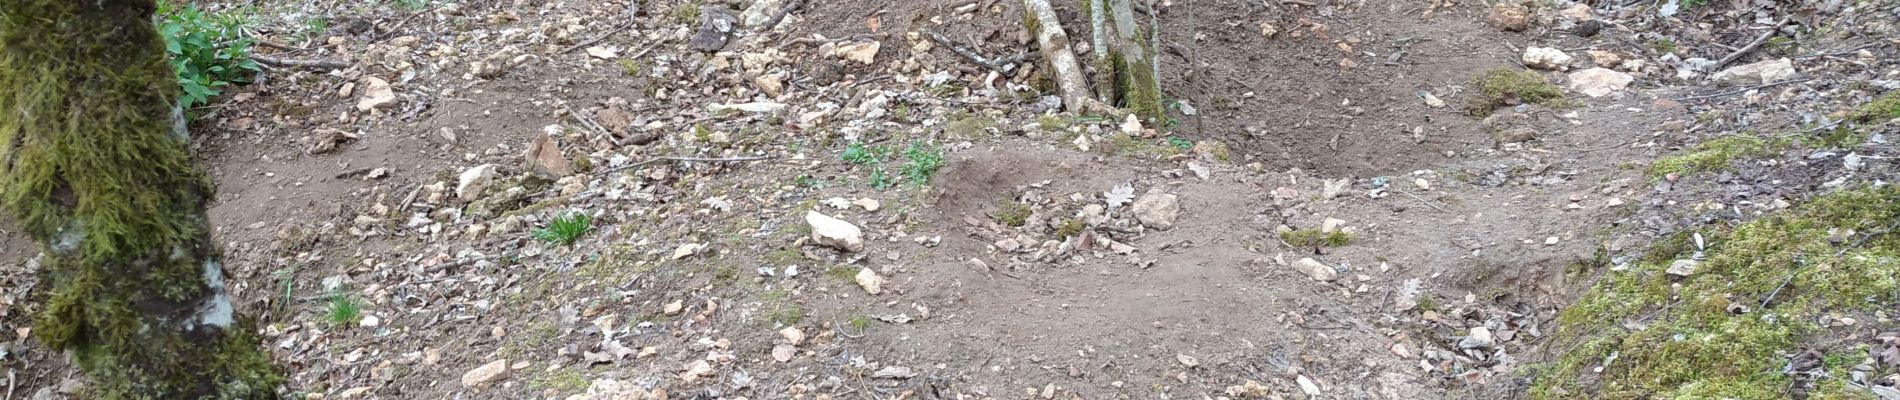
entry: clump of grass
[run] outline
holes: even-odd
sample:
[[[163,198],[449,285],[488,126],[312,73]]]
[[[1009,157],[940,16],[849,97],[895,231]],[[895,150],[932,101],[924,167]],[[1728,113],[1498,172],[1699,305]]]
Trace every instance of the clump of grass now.
[[[852,318],[848,322],[849,326],[860,333],[864,332],[871,324],[872,320],[871,318],[863,316],[857,316]]]
[[[577,393],[585,391],[590,383],[581,372],[566,368],[555,371],[548,372],[535,378],[530,384],[530,388],[537,390],[553,390],[559,393]]]
[[[1353,235],[1343,231],[1324,232],[1319,229],[1310,228],[1305,229],[1282,231],[1279,237],[1284,241],[1294,246],[1301,247],[1342,247],[1350,244],[1353,239]]]
[[[362,305],[355,297],[346,293],[338,292],[330,295],[326,302],[324,320],[331,325],[345,327],[356,324],[362,317]]]
[[[774,305],[772,310],[767,313],[767,318],[775,323],[786,326],[791,326],[803,321],[806,316],[805,311],[798,305],[794,303],[781,302]]]
[[[632,59],[619,59],[616,64],[621,68],[623,73],[628,76],[638,76],[643,72],[644,68],[639,61]]]
[[[1016,227],[1024,226],[1032,212],[1031,208],[1027,205],[1020,202],[1012,201],[1006,201],[999,204],[997,210],[994,215],[997,221],[1005,226]]]
[[[1707,244],[1700,264],[1692,276],[1672,280],[1664,273],[1673,260],[1687,258],[1694,247],[1671,245],[1653,248],[1650,255],[1627,266],[1607,270],[1577,302],[1561,312],[1553,348],[1568,349],[1539,373],[1530,397],[1542,399],[1586,397],[1612,399],[1667,398],[1784,398],[1793,378],[1782,372],[1789,355],[1807,348],[1824,348],[1839,337],[1816,322],[1823,313],[1893,309],[1900,301],[1900,235],[1891,232],[1900,218],[1900,187],[1842,189],[1789,211],[1765,217],[1732,228],[1701,232]],[[1809,393],[1814,398],[1856,398],[1854,390],[1837,380],[1821,380]],[[1848,376],[1853,363],[1826,363],[1820,372],[1837,377]],[[1852,231],[1847,240],[1839,240],[1837,232]]]
[[[1081,234],[1086,228],[1086,223],[1078,218],[1067,218],[1057,227],[1056,232],[1057,236],[1063,238],[1072,237]]]
[[[873,172],[869,180],[868,185],[875,189],[882,190],[893,186],[893,180],[881,165],[873,169]]]
[[[1471,85],[1475,91],[1467,96],[1466,113],[1476,116],[1489,116],[1496,108],[1516,103],[1553,104],[1564,99],[1561,89],[1535,72],[1505,68],[1490,69],[1478,76]]]
[[[1071,124],[1068,120],[1055,115],[1042,115],[1037,117],[1037,121],[1038,127],[1044,131],[1053,132],[1060,131],[1068,129]]]
[[[957,138],[981,138],[990,136],[990,130],[998,125],[994,118],[978,115],[957,119],[945,125],[944,131],[948,137]]]
[[[906,149],[904,155],[906,162],[901,169],[902,173],[912,184],[920,186],[925,185],[944,164],[944,154],[941,148],[912,142]]]
[[[1750,134],[1744,133],[1712,139],[1698,144],[1685,153],[1659,160],[1652,164],[1648,174],[1653,177],[1661,177],[1672,173],[1685,174],[1725,170],[1732,167],[1732,162],[1739,158],[1769,156],[1775,154],[1781,146]]]
[[[591,219],[587,214],[576,212],[569,212],[556,217],[545,227],[536,230],[532,232],[533,237],[544,242],[559,245],[571,245],[591,230]]]
[[[880,158],[878,153],[875,149],[868,147],[861,143],[852,143],[840,154],[840,158],[848,163],[852,164],[863,165],[875,163]]]
[[[858,269],[845,266],[833,266],[826,269],[826,275],[843,282],[855,282],[855,279]]]

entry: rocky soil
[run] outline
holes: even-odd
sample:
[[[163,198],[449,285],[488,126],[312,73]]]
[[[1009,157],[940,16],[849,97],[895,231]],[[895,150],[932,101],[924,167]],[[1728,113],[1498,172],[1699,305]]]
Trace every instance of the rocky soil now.
[[[1547,372],[1577,346],[1558,316],[1606,276],[1649,255],[1655,242],[1755,220],[1836,190],[1891,181],[1900,98],[1900,5],[1890,1],[1453,2],[1162,0],[1149,5],[1171,117],[1161,122],[1061,113],[1015,1],[342,1],[306,0],[276,4],[209,2],[210,9],[249,11],[261,55],[335,65],[283,65],[217,99],[193,123],[194,143],[221,190],[213,216],[229,259],[232,290],[285,370],[289,398],[622,399],[1572,398],[1600,381]],[[0,325],[17,336],[0,343],[7,398],[87,398],[85,379],[30,339],[36,248],[9,233],[0,265]],[[1827,340],[1870,345],[1840,393],[1894,399],[1900,356],[1884,360],[1896,300],[1786,352]],[[1620,326],[1570,328],[1638,330],[1666,306],[1615,316]],[[1072,34],[1084,38],[1088,21],[1078,4],[1059,4]],[[1896,113],[1861,115],[1886,94]]]

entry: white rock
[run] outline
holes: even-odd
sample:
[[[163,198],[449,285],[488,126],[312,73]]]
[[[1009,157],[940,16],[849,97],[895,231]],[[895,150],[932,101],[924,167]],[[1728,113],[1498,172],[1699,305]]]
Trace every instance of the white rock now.
[[[741,13],[740,18],[743,26],[750,27],[756,27],[760,26],[766,22],[774,15],[783,8],[783,4],[782,0],[755,0]]]
[[[1669,267],[1665,271],[1668,275],[1680,277],[1687,277],[1693,274],[1699,265],[1699,261],[1688,259],[1674,260]]]
[[[705,360],[697,360],[687,366],[685,372],[681,373],[681,378],[688,383],[694,383],[703,378],[714,374],[715,370],[711,364]]]
[[[805,341],[806,337],[802,331],[795,327],[786,327],[778,332],[781,336],[787,340],[790,344],[795,346],[800,345]]]
[[[371,315],[372,316],[364,316],[359,322],[359,326],[367,328],[373,328],[379,326],[381,321],[379,317]]]
[[[1730,85],[1742,85],[1763,84],[1777,82],[1794,78],[1797,73],[1789,57],[1772,60],[1767,60],[1729,68],[1716,73],[1710,78],[1717,82]]]
[[[587,47],[584,51],[589,55],[596,58],[610,60],[618,57],[618,52],[617,48],[598,46]]]
[[[908,367],[900,366],[887,366],[873,373],[873,378],[898,379],[908,379],[918,375]]]
[[[697,253],[701,249],[705,247],[704,245],[696,243],[686,243],[677,247],[671,256],[671,260],[680,260],[691,256]]]
[[[805,218],[812,230],[811,237],[816,244],[835,248],[851,252],[858,252],[864,249],[863,233],[860,228],[848,222],[812,210],[808,212]]]
[[[1593,97],[1602,97],[1622,90],[1635,80],[1633,76],[1606,68],[1597,67],[1569,74],[1570,88]]]
[[[1148,227],[1162,230],[1171,229],[1181,213],[1181,208],[1176,195],[1162,193],[1150,192],[1137,200],[1133,206],[1133,210],[1139,222]]]
[[[878,211],[881,207],[881,202],[875,199],[867,198],[862,198],[857,200],[852,201],[851,204],[859,206],[868,212],[873,212]]]
[[[1525,50],[1520,60],[1528,67],[1536,69],[1557,70],[1562,70],[1574,60],[1571,56],[1558,49],[1545,47],[1530,47]]]
[[[1292,267],[1313,279],[1321,281],[1332,281],[1338,278],[1338,271],[1332,267],[1311,258],[1303,258],[1291,264]]]
[[[1304,375],[1298,375],[1296,379],[1297,383],[1305,394],[1310,397],[1316,397],[1322,394],[1320,387],[1308,377]]]
[[[395,102],[396,96],[390,84],[384,80],[373,76],[364,78],[364,82],[361,86],[360,92],[362,95],[355,107],[360,111],[368,111],[390,105]]]
[[[836,48],[836,54],[844,59],[866,65],[869,65],[875,62],[875,57],[881,47],[881,43],[877,41],[862,42],[839,46]]]
[[[466,170],[459,175],[456,193],[458,198],[465,201],[472,201],[482,194],[494,180],[497,174],[497,166],[493,164],[484,164]]]
[[[1343,226],[1347,222],[1341,219],[1328,217],[1322,221],[1321,228],[1322,233],[1329,233],[1338,232]]]
[[[882,286],[886,280],[870,268],[863,268],[856,275],[854,279],[856,283],[864,289],[868,293],[874,295],[881,294],[882,290]]]
[[[509,364],[507,360],[496,360],[489,363],[468,371],[461,376],[461,382],[463,386],[472,388],[495,382],[507,377],[509,370]]]
[[[1458,344],[1460,348],[1469,349],[1487,349],[1495,347],[1496,344],[1495,339],[1489,330],[1483,327],[1472,327],[1466,337],[1460,340]]]

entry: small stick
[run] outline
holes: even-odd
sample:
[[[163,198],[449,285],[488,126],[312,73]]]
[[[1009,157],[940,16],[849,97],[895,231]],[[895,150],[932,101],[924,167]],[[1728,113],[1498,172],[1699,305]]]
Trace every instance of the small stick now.
[[[619,138],[593,120],[577,112],[563,104],[563,110],[589,130],[607,139],[617,146],[621,144]]]
[[[1443,212],[1450,212],[1444,209],[1433,203],[1417,195],[1407,191],[1397,191],[1400,193],[1405,194],[1413,198],[1438,211]]]
[[[1762,45],[1769,39],[1779,33],[1780,29],[1791,21],[1791,16],[1784,18],[1778,22],[1768,31],[1747,45],[1735,51],[1717,62],[1714,68],[1719,69],[1744,55],[1753,51]]]
[[[683,157],[677,157],[667,156],[654,158],[649,160],[601,171],[600,174],[609,174],[645,166],[662,162],[677,161],[700,162],[742,162],[766,160],[780,158],[779,154],[762,156],[719,158]]]
[[[1798,83],[1813,80],[1812,78],[1805,78],[1801,79],[1793,79],[1758,85],[1751,86],[1729,91],[1706,95],[1678,98],[1677,101],[1685,101],[1706,99],[1726,96],[1750,91],[1793,83]]]
[[[569,53],[573,51],[599,42],[629,28],[634,24],[630,22],[620,24],[612,30],[591,39],[585,40],[556,53],[561,54]]]
[[[253,55],[251,58],[259,63],[275,67],[293,67],[323,69],[341,69],[349,67],[351,64],[347,61],[316,59],[312,60],[308,59],[290,59],[280,58],[264,55]]]
[[[1004,76],[1013,76],[1014,71],[1006,67],[1007,63],[999,62],[1000,61],[1014,58],[1019,63],[1021,58],[1028,58],[1030,53],[1025,53],[1009,58],[998,58],[994,59],[985,57],[968,48],[933,30],[923,30],[929,38],[963,57],[969,61],[1000,73]]]

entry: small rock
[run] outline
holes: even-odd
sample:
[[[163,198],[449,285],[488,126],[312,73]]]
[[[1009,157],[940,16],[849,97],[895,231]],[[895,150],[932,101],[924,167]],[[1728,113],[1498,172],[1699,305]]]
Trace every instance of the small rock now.
[[[1601,67],[1596,67],[1569,74],[1570,88],[1593,97],[1602,97],[1623,90],[1630,83],[1634,81],[1634,77],[1624,73]]]
[[[472,388],[498,381],[507,377],[509,371],[509,362],[506,360],[496,360],[489,363],[468,371],[461,376],[461,382],[464,387]]]
[[[473,201],[484,192],[496,177],[498,167],[492,164],[484,164],[466,170],[459,175],[456,191],[457,197],[464,201]]]
[[[1559,15],[1574,22],[1580,22],[1594,19],[1592,6],[1579,3],[1560,11]]]
[[[856,283],[868,293],[874,295],[881,294],[882,290],[882,286],[886,280],[870,268],[863,268],[856,274],[854,279]]]
[[[795,346],[800,345],[805,341],[806,337],[802,330],[795,327],[786,327],[778,332],[781,336],[787,340],[790,344]]]
[[[524,154],[524,169],[533,174],[544,179],[555,180],[573,174],[572,165],[565,157],[551,135],[543,131],[532,140]]]
[[[908,379],[918,375],[908,367],[900,366],[886,366],[873,373],[873,378],[894,379]]]
[[[1574,60],[1571,56],[1556,48],[1542,47],[1527,47],[1520,60],[1529,68],[1551,70],[1563,70]]]
[[[1511,32],[1520,32],[1529,29],[1530,21],[1528,8],[1514,2],[1501,2],[1491,8],[1487,14],[1487,20],[1493,28]]]
[[[1338,274],[1337,270],[1314,259],[1310,258],[1303,258],[1291,264],[1292,267],[1315,280],[1322,281],[1332,281],[1337,279]]]
[[[1414,178],[1413,183],[1415,187],[1422,191],[1431,191],[1432,187],[1429,180],[1422,178]]]
[[[851,223],[812,210],[807,213],[806,220],[812,229],[811,237],[814,243],[823,246],[827,246],[850,252],[858,252],[864,249],[863,231]]]
[[[1177,354],[1176,357],[1177,361],[1187,368],[1194,368],[1200,366],[1201,362],[1195,357],[1184,354]]]
[[[1427,106],[1434,108],[1443,108],[1447,106],[1446,102],[1433,94],[1429,92],[1421,91],[1420,95]]]
[[[1615,68],[1621,65],[1624,61],[1622,57],[1616,53],[1608,51],[1596,50],[1590,50],[1585,52],[1598,67],[1609,68]]]
[[[701,379],[712,375],[716,372],[712,365],[707,360],[697,360],[686,367],[685,371],[681,374],[681,378],[688,383],[694,383]]]
[[[1483,327],[1471,327],[1467,336],[1459,341],[1458,346],[1465,349],[1486,349],[1493,348],[1496,344],[1495,339],[1489,330]]]
[[[725,47],[731,38],[739,19],[723,6],[712,4],[700,5],[701,26],[697,33],[689,40],[689,45],[692,49],[703,52],[715,52]]]
[[[701,249],[705,247],[704,245],[696,243],[686,243],[676,247],[671,256],[671,260],[680,260],[696,254]]]
[[[366,328],[374,328],[380,325],[381,321],[379,317],[372,315],[368,316],[365,316],[358,321],[359,326]]]
[[[790,361],[796,354],[796,349],[793,345],[780,343],[774,346],[771,353],[774,360],[781,363]]]
[[[1322,233],[1331,233],[1338,232],[1343,226],[1347,222],[1341,219],[1328,217],[1323,220],[1321,224],[1321,229]]]
[[[1316,397],[1322,394],[1320,387],[1308,377],[1304,375],[1298,375],[1296,381],[1303,393],[1310,397]]]
[[[1545,245],[1555,245],[1560,242],[1560,238],[1556,236],[1550,236],[1545,239],[1544,242]]]
[[[753,79],[754,86],[767,96],[775,98],[782,94],[784,86],[783,79],[776,74],[761,74]]]
[[[663,315],[672,316],[680,314],[683,310],[683,300],[677,300],[663,305]]]
[[[1137,200],[1133,206],[1133,210],[1139,222],[1148,227],[1163,230],[1171,229],[1181,213],[1181,209],[1176,195],[1162,193],[1150,192]]]
[[[857,200],[852,201],[851,204],[859,206],[868,212],[873,212],[878,211],[881,207],[881,202],[875,199],[867,198],[862,198]]]
[[[755,0],[741,13],[740,17],[744,26],[749,27],[758,27],[762,25],[783,8],[783,0]]]
[[[356,105],[357,110],[366,112],[391,105],[395,102],[396,96],[390,84],[384,80],[373,76],[365,78],[360,90],[362,95]]]
[[[865,65],[869,65],[875,62],[875,58],[881,47],[881,43],[877,41],[862,42],[839,46],[836,50],[836,55],[849,61],[853,61]]]
[[[586,48],[584,51],[590,56],[601,59],[608,60],[614,59],[618,57],[618,50],[613,48],[600,46],[594,46]]]
[[[1699,265],[1699,261],[1688,259],[1674,260],[1666,270],[1666,274],[1677,277],[1687,277],[1692,275],[1696,270]]]
[[[1773,83],[1794,78],[1797,74],[1789,57],[1772,60],[1767,60],[1726,69],[1714,74],[1711,79],[1722,84],[1735,85],[1745,85]]]

